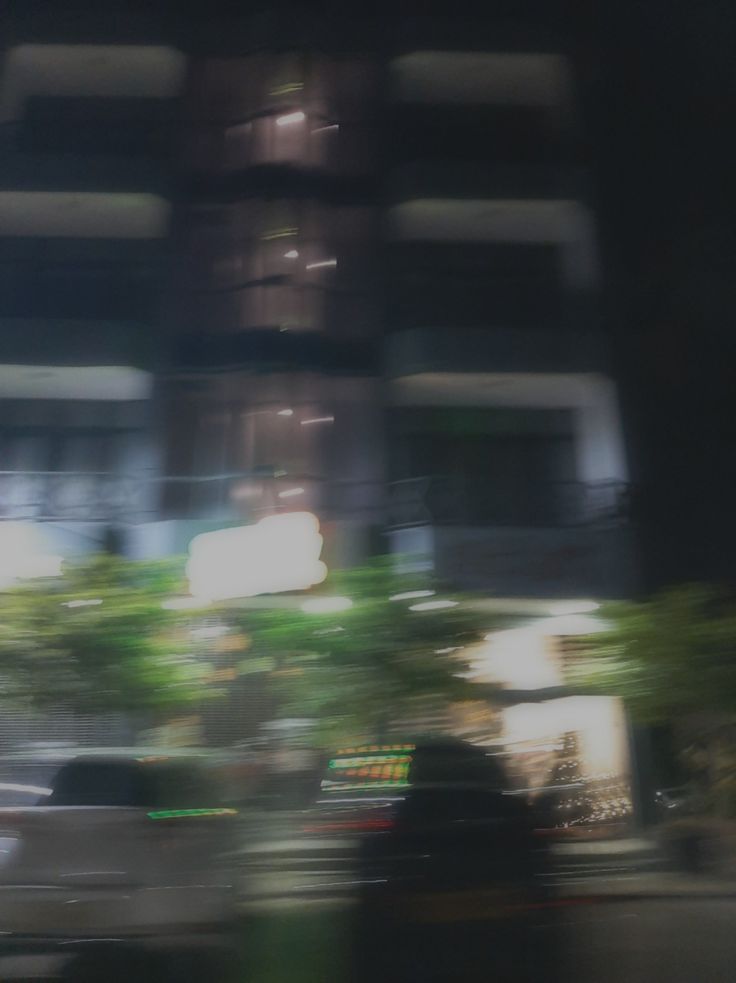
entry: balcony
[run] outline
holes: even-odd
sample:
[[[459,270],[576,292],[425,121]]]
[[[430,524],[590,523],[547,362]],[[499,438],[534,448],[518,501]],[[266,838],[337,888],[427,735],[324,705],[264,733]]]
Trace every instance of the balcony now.
[[[528,488],[525,494],[510,496],[504,499],[495,498],[458,475],[416,477],[390,483],[388,524],[393,529],[424,525],[535,528],[564,528],[606,523],[622,523],[626,521],[628,485],[618,481],[587,483],[577,481],[553,482]]]
[[[451,160],[420,160],[395,168],[390,175],[388,193],[391,200],[397,202],[425,199],[447,199],[515,201],[574,201],[582,198],[585,187],[584,173],[576,169],[548,164],[521,164],[517,162],[489,167],[487,160],[481,158],[475,162]]]
[[[531,597],[562,598],[574,596],[628,597],[635,585],[633,535],[628,523],[628,487],[622,482],[583,483],[579,482],[551,483],[529,491],[529,495],[493,501],[464,486],[460,477],[418,477],[391,484],[388,518],[392,551],[400,555],[403,570],[432,569],[440,576],[465,589],[482,591],[500,597]]]
[[[148,159],[148,168],[141,168],[138,163],[137,173],[150,184],[156,179],[160,182],[163,176],[150,166],[151,159],[162,160],[170,158],[176,150],[176,118],[172,101],[167,99],[131,98],[65,98],[49,96],[30,98],[26,104],[24,117],[13,125],[16,146],[23,154],[68,155],[84,172],[86,156],[92,155],[93,161],[100,161],[100,155],[113,155],[120,162]],[[108,180],[115,174],[114,167],[108,167],[108,174],[102,178]],[[58,166],[59,158],[51,155],[51,163]],[[67,160],[66,171],[70,169]]]
[[[155,342],[150,333],[140,321],[109,321],[97,319],[68,319],[56,317],[0,317],[0,364],[16,367],[19,371],[21,366],[70,367],[124,367],[150,370],[155,350]],[[5,306],[0,299],[0,311],[5,311]]]
[[[99,143],[88,152],[83,143],[79,148],[63,146],[56,152],[32,145],[29,152],[6,150],[2,155],[2,175],[0,186],[3,190],[22,192],[95,192],[99,194],[146,194],[168,197],[169,181],[163,166],[145,157],[130,156],[126,158],[116,155],[114,147],[109,153],[101,153]],[[74,120],[64,120],[56,115],[57,126],[63,123],[73,129]],[[22,131],[16,135],[21,143],[25,141]],[[107,120],[107,127],[114,127],[115,121]]]
[[[563,55],[529,51],[502,50],[502,40],[494,37],[498,50],[477,52],[456,50],[445,33],[436,37],[439,47],[415,51],[395,58],[390,65],[391,92],[395,101],[413,106],[431,104],[480,107],[491,106],[531,107],[548,109],[569,104],[571,82],[567,63]]]
[[[0,476],[0,520],[51,522],[60,521],[82,521],[86,523],[136,522],[154,517],[154,506],[151,493],[155,491],[147,481],[136,475],[123,475],[105,472],[13,471],[1,471]]]
[[[398,380],[427,373],[443,374],[462,373],[578,373],[604,372],[606,363],[606,342],[596,331],[562,330],[552,324],[525,326],[523,331],[492,319],[488,327],[433,327],[429,326],[396,332],[387,339],[385,345],[385,363],[388,376]]]
[[[315,511],[323,520],[353,520],[383,524],[386,516],[385,486],[378,482],[333,482],[301,476],[275,476],[271,474],[237,473],[203,476],[163,476],[150,472],[134,473],[51,471],[1,471],[0,476],[0,520],[51,522],[64,521],[137,524],[167,519],[207,519],[226,522],[252,522],[273,513],[300,510]]]
[[[138,522],[164,518],[196,518],[255,519],[274,512],[307,509],[332,518],[366,518],[395,530],[427,525],[532,528],[567,528],[627,522],[627,485],[622,482],[554,482],[529,490],[529,494],[500,501],[471,488],[461,475],[418,477],[390,483],[330,481],[309,476],[238,473],[203,476],[163,476],[152,473],[137,473],[0,470],[0,519],[51,521],[67,519]]]
[[[252,521],[280,512],[306,510],[315,512],[324,524],[331,524],[330,549],[352,550],[350,563],[359,562],[366,552],[349,530],[386,529],[391,550],[400,556],[399,564],[407,570],[431,568],[460,587],[508,597],[627,596],[634,587],[633,548],[628,524],[627,487],[620,482],[550,484],[537,490],[532,511],[528,502],[508,501],[496,505],[470,493],[456,477],[419,477],[386,485],[379,482],[328,482],[322,479],[250,474],[226,474],[203,477],[167,476],[143,473],[0,471],[0,520],[58,523],[66,538],[79,528],[87,545],[95,544],[94,526],[126,526],[133,555],[148,556],[181,552],[199,531]]]

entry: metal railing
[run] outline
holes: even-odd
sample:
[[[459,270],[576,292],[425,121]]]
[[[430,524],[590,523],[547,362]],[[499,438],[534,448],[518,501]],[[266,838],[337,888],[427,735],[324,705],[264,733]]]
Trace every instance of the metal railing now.
[[[389,525],[396,528],[426,525],[441,525],[541,527],[565,527],[605,523],[618,523],[626,521],[628,516],[628,486],[625,482],[607,481],[594,483],[574,482],[547,482],[540,484],[531,483],[516,490],[514,494],[500,495],[461,474],[417,477],[391,483],[387,520]]]
[[[296,507],[314,511],[326,518],[362,518],[367,521],[380,523],[385,515],[387,492],[384,482],[351,482],[331,481],[310,475],[239,472],[200,476],[159,475],[152,472],[130,473],[51,471],[0,471],[0,520],[77,521],[120,523],[138,523],[166,518],[256,519],[274,512],[292,510]]]
[[[325,519],[354,519],[395,529],[424,525],[559,527],[626,521],[628,488],[623,482],[551,482],[521,487],[514,495],[501,496],[495,488],[488,489],[462,475],[422,476],[387,483],[376,481],[333,481],[311,475],[241,472],[202,476],[179,476],[136,473],[32,471],[1,471],[0,476],[0,520],[71,521],[138,523],[164,518],[253,519],[297,507],[313,511]]]
[[[118,474],[107,472],[31,471],[1,471],[0,476],[0,519],[46,521],[65,520],[119,522],[140,520],[153,510],[148,501],[151,491],[150,480],[134,474]]]

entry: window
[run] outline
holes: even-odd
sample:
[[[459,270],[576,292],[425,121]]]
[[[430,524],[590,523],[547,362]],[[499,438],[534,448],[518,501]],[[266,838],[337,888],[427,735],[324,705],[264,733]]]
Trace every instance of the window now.
[[[123,761],[113,761],[75,760],[61,768],[52,783],[52,791],[45,804],[49,806],[94,806],[141,807],[147,805],[151,794],[140,765]]]

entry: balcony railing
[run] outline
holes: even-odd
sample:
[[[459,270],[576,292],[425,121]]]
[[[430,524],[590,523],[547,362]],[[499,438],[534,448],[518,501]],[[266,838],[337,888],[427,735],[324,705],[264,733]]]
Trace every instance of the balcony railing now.
[[[79,521],[131,524],[169,518],[198,518],[252,521],[275,512],[302,509],[313,511],[326,519],[360,518],[364,521],[383,523],[386,512],[387,487],[381,482],[341,482],[301,475],[281,475],[239,472],[204,476],[178,476],[135,473],[38,471],[2,471],[0,475],[0,520]]]
[[[492,490],[486,494],[477,482],[471,483],[464,475],[426,476],[396,481],[390,485],[388,524],[394,528],[428,525],[449,525],[511,527],[565,527],[626,521],[628,514],[628,487],[625,482],[609,481],[593,483],[571,482],[549,482],[521,487],[516,493],[502,496]]]
[[[199,518],[252,521],[275,512],[302,509],[313,511],[324,519],[353,519],[394,529],[425,525],[562,527],[626,521],[628,487],[622,482],[556,482],[521,489],[521,493],[502,497],[465,480],[463,476],[423,476],[389,483],[364,481],[331,481],[311,476],[246,473],[229,473],[202,477],[102,472],[0,471],[0,520],[77,521],[131,524],[169,518]]]
[[[150,496],[154,490],[149,479],[133,474],[119,474],[106,472],[33,471],[1,471],[0,476],[0,519],[47,521],[68,520],[114,522],[142,521],[153,516],[155,509]]]

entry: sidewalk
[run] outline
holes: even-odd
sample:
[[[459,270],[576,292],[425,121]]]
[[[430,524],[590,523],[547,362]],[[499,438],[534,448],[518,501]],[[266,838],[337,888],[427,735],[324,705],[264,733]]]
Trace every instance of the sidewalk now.
[[[716,867],[699,874],[685,872],[677,869],[655,835],[642,835],[614,840],[588,841],[573,841],[554,844],[552,851],[554,862],[553,880],[555,888],[561,896],[607,900],[641,898],[736,898],[736,874],[733,869]]]
[[[653,873],[635,873],[602,877],[591,877],[562,885],[561,897],[597,900],[602,902],[667,899],[736,899],[736,879],[689,875],[672,872],[657,872]]]

